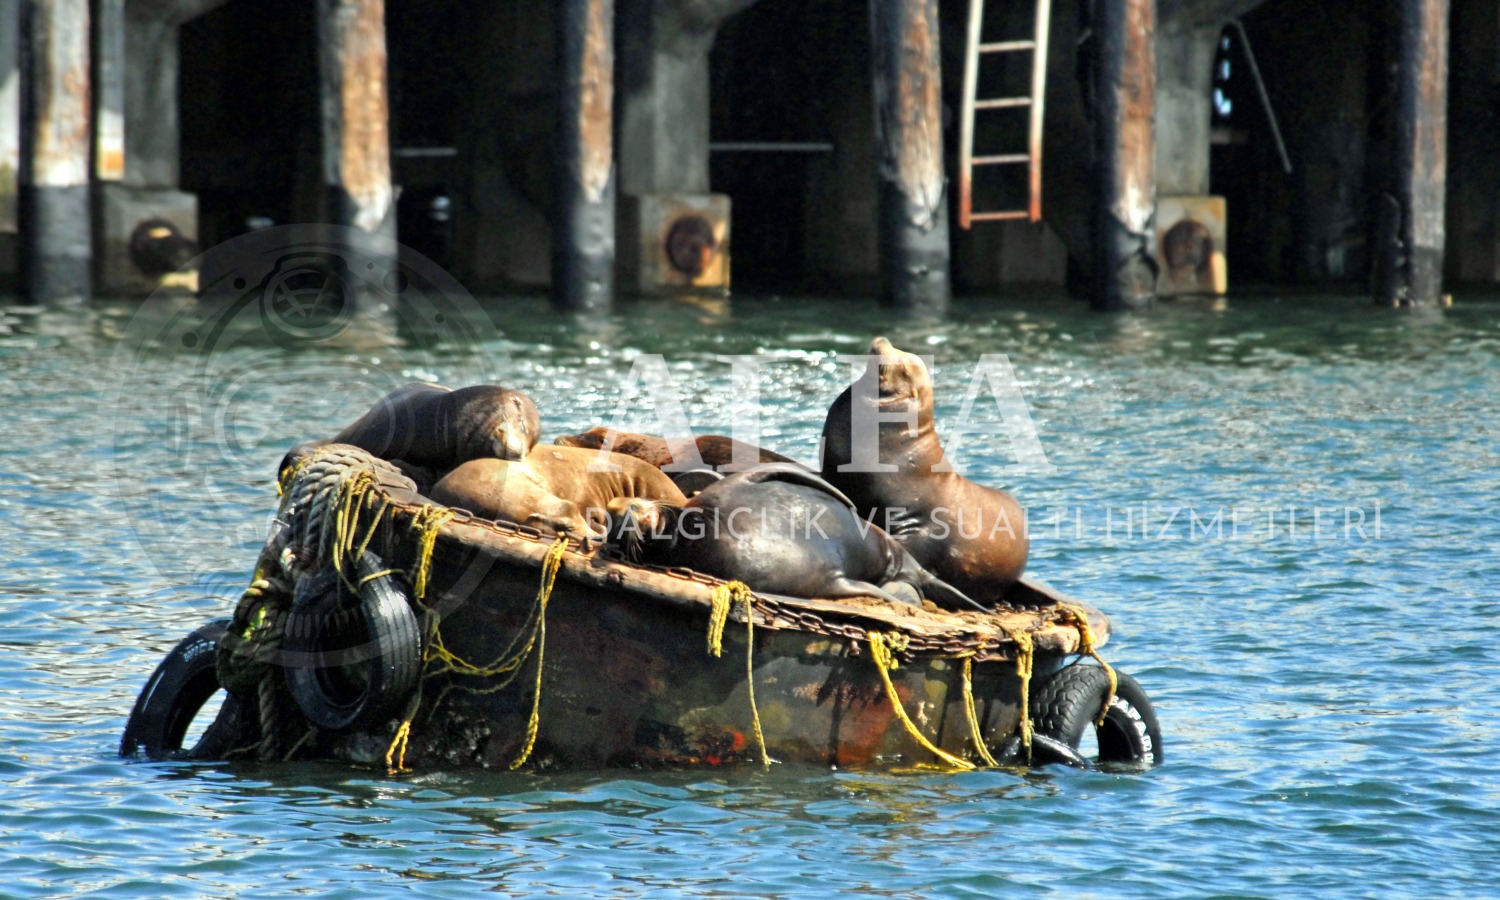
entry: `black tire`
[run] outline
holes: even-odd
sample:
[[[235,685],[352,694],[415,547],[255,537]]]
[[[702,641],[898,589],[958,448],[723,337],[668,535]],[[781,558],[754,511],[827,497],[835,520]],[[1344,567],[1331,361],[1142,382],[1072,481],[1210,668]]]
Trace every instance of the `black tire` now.
[[[202,744],[212,743],[216,746],[222,742],[222,733],[212,739],[208,732],[191,751],[182,754],[182,743],[190,724],[205,704],[220,688],[216,664],[220,640],[227,630],[231,621],[226,618],[212,621],[196,629],[172,649],[157,666],[138,696],[122,736],[119,752],[122,757],[133,757],[143,750],[148,758],[159,759],[181,756],[196,757]]]
[[[420,627],[409,601],[410,591],[396,573],[386,573],[386,565],[377,554],[367,551],[359,560],[352,580],[361,587],[355,599],[330,568],[299,585],[283,639],[286,682],[291,696],[305,717],[319,728],[340,731],[383,720],[403,708],[420,681],[423,666]]]
[[[1076,664],[1061,669],[1031,693],[1030,710],[1034,732],[1063,746],[1055,753],[1048,753],[1049,760],[1076,765],[1081,758],[1077,752],[1087,728],[1092,728],[1108,691],[1108,676],[1102,667]],[[1143,766],[1158,765],[1164,757],[1159,723],[1149,698],[1139,684],[1130,676],[1117,670],[1118,688],[1101,725],[1095,729],[1100,762],[1132,763]]]

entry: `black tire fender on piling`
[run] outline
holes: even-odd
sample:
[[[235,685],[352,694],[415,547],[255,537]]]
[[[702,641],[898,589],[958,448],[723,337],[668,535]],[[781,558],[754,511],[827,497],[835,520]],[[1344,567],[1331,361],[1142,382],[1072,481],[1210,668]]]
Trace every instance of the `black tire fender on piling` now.
[[[339,731],[377,722],[402,710],[419,684],[423,666],[420,626],[409,601],[410,592],[400,574],[389,570],[379,555],[367,550],[356,564],[352,580],[358,587],[357,601],[330,568],[299,583],[283,640],[286,686],[305,718],[321,729]]]
[[[228,696],[218,719],[189,751],[182,753],[182,743],[189,726],[205,704],[220,688],[216,665],[218,647],[231,622],[228,618],[212,620],[196,629],[174,647],[160,662],[139,694],[123,732],[119,752],[122,757],[133,757],[143,750],[148,758],[159,759],[174,757],[207,758],[220,755],[234,736],[224,733],[238,722],[237,699]]]
[[[1031,693],[1030,710],[1034,733],[1045,740],[1034,741],[1033,760],[1039,762],[1061,762],[1077,766],[1083,759],[1077,752],[1086,730],[1094,725],[1109,689],[1108,675],[1102,667],[1074,663],[1058,671]],[[1095,727],[1100,761],[1130,763],[1148,766],[1159,764],[1163,758],[1160,726],[1149,698],[1135,679],[1117,669],[1118,685],[1115,695],[1111,700],[1102,725]]]

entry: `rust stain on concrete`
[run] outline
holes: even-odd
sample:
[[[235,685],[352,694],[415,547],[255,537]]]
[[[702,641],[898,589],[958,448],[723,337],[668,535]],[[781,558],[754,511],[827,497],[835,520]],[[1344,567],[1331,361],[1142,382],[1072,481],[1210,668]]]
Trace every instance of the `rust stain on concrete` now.
[[[87,0],[59,0],[53,3],[38,4],[33,15],[46,20],[36,23],[41,33],[34,46],[38,56],[32,63],[36,115],[32,161],[32,181],[38,186],[69,187],[89,184],[88,166],[91,134],[91,99],[89,65],[89,10]]]
[[[1120,128],[1120,160],[1116,215],[1133,232],[1143,232],[1148,227],[1154,208],[1154,125],[1156,98],[1155,36],[1156,22],[1153,3],[1148,0],[1128,0],[1125,11],[1123,55],[1119,86],[1121,119]]]
[[[897,149],[897,167],[902,190],[930,219],[936,215],[943,187],[940,77],[938,63],[938,38],[935,19],[935,5],[924,0],[905,3],[906,20],[903,34],[896,116],[900,122],[900,140]]]
[[[387,59],[384,19],[384,0],[351,0],[336,26],[342,39],[338,48],[340,74],[341,130],[338,160],[342,185],[358,206],[354,224],[368,231],[376,231],[388,212],[392,199],[388,120]]]
[[[612,28],[613,16],[613,0],[594,0],[588,4],[588,16],[584,34],[583,57],[581,61],[580,86],[579,131],[581,143],[579,165],[579,177],[588,203],[596,203],[602,198],[608,185],[612,162],[613,74],[614,60]]]

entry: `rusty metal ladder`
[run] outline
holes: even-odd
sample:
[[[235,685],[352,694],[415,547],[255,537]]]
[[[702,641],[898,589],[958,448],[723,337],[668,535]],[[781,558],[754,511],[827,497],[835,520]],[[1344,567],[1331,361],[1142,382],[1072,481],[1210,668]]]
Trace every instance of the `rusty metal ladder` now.
[[[1041,219],[1041,181],[1043,117],[1047,62],[1047,47],[1051,0],[1036,0],[1034,39],[984,43],[981,38],[985,0],[970,0],[970,13],[967,33],[959,160],[960,226],[968,230],[975,221],[1024,220],[1035,222]],[[1029,200],[1027,209],[980,211],[971,209],[974,167],[1027,164],[1029,177]],[[1028,143],[1026,152],[974,155],[974,128],[976,111],[1029,107]],[[1032,53],[1032,76],[1029,96],[978,98],[979,65],[983,54]]]

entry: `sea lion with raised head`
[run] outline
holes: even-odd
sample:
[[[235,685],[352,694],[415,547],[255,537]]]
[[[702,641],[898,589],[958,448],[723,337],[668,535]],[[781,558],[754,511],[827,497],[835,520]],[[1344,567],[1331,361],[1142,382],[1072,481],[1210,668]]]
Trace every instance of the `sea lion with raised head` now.
[[[484,517],[528,524],[581,537],[602,533],[607,505],[616,498],[641,499],[679,505],[687,500],[668,477],[658,469],[632,457],[606,454],[607,467],[600,467],[600,452],[539,444],[523,460],[475,459],[457,466],[429,489],[428,498],[447,506],[463,508]]]
[[[863,375],[834,401],[824,422],[821,476],[850,497],[862,515],[887,529],[921,564],[962,591],[984,602],[994,603],[1024,572],[1029,547],[1023,510],[1009,493],[974,483],[950,468],[934,428],[932,379],[923,361],[878,336],[869,347],[870,359]]]
[[[878,527],[859,519],[849,499],[814,473],[792,464],[774,463],[731,474],[680,505],[639,499],[618,499],[610,503],[607,541],[631,561],[686,567],[721,578],[740,580],[755,591],[797,597],[834,599],[866,595],[913,605],[919,595],[947,608],[980,607],[960,591],[935,577]]]

